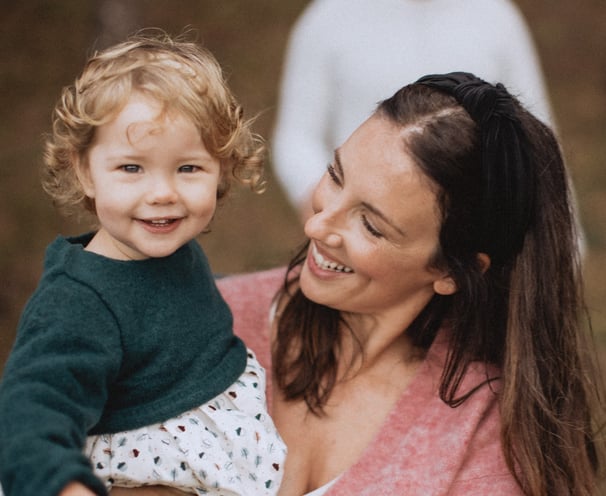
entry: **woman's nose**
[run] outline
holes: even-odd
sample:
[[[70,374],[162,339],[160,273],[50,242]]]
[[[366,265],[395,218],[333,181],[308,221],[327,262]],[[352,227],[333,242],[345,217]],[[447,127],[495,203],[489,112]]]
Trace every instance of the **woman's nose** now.
[[[307,219],[304,228],[305,235],[309,238],[318,240],[327,245],[334,247],[340,246],[342,239],[342,231],[343,227],[342,222],[343,214],[337,197],[325,194],[328,192],[322,190],[322,183],[314,191],[312,204],[314,212],[312,216]]]
[[[325,245],[333,247],[339,247],[342,243],[342,230],[338,226],[334,217],[327,215],[327,211],[322,211],[314,214],[306,221],[304,228],[305,235],[309,238],[321,241]]]

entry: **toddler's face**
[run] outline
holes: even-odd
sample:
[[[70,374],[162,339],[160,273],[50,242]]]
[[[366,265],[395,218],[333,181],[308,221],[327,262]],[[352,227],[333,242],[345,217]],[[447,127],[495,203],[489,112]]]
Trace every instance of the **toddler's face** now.
[[[220,177],[220,162],[206,150],[196,126],[184,115],[170,112],[159,117],[160,107],[157,102],[136,92],[114,120],[97,128],[94,140],[87,155],[88,163],[82,166],[79,174],[87,196],[94,199],[100,229],[86,249],[111,258],[126,260],[168,256],[204,230],[214,215],[217,189]]]

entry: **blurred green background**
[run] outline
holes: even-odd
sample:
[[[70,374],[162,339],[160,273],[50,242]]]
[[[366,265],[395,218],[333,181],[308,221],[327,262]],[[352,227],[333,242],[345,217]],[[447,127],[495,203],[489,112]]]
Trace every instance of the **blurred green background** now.
[[[87,227],[57,214],[38,184],[42,133],[49,131],[51,110],[62,86],[72,82],[93,46],[103,47],[142,27],[160,27],[175,35],[188,25],[197,30],[203,43],[216,55],[229,77],[230,84],[249,115],[259,114],[256,131],[269,139],[271,135],[284,50],[290,27],[308,2],[304,0],[95,0],[28,0],[24,2],[2,1],[0,13],[0,306],[0,371],[10,348],[19,313],[40,276],[45,246],[59,233],[74,234]],[[585,264],[587,298],[601,354],[606,357],[606,169],[604,162],[606,151],[606,2],[602,0],[517,0],[533,34],[543,66],[563,147],[575,183],[587,240]],[[201,238],[215,271],[224,273],[254,270],[284,264],[303,237],[297,216],[271,175],[271,159],[267,171],[268,191],[259,197],[241,188],[221,207],[210,233]]]

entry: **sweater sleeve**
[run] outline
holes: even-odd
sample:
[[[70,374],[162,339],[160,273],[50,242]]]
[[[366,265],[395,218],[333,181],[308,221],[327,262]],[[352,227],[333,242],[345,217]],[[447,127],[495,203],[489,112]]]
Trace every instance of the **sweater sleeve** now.
[[[119,331],[111,315],[91,290],[82,285],[47,288],[36,293],[29,302],[22,316],[15,344],[6,366],[0,390],[0,475],[5,496],[56,495],[69,481],[79,481],[98,494],[106,494],[105,486],[93,475],[88,459],[81,453],[87,432],[98,420],[107,397],[108,384],[117,373],[121,359]],[[92,315],[99,325],[91,329],[89,322]]]
[[[279,98],[280,102],[273,139],[273,164],[277,177],[294,205],[299,208],[307,202],[313,188],[322,175],[328,162],[332,159],[333,150],[329,146],[331,127],[330,112],[334,85],[331,79],[330,56],[327,42],[332,32],[332,18],[321,11],[326,8],[323,2],[312,2],[293,28],[286,53]]]
[[[539,57],[530,31],[522,14],[514,3],[502,1],[503,2],[494,2],[494,16],[498,21],[498,31],[493,35],[498,36],[501,55],[499,62],[501,73],[500,81],[514,94],[518,96],[526,108],[551,127],[555,127],[555,123]]]

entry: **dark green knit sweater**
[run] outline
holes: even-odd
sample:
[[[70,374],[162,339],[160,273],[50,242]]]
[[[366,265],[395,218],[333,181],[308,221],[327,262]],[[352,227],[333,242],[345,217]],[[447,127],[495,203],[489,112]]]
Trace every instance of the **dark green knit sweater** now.
[[[93,475],[87,460],[81,453],[87,434],[119,432],[166,420],[205,402],[228,388],[244,370],[246,362],[245,345],[233,335],[231,312],[217,290],[205,256],[196,242],[191,242],[169,257],[136,261],[113,260],[82,250],[92,234],[74,239],[57,238],[47,249],[44,273],[38,288],[26,306],[20,322],[15,345],[7,363],[0,388],[0,478],[6,496],[55,495],[68,481],[79,480],[100,494],[106,494],[103,486]]]

